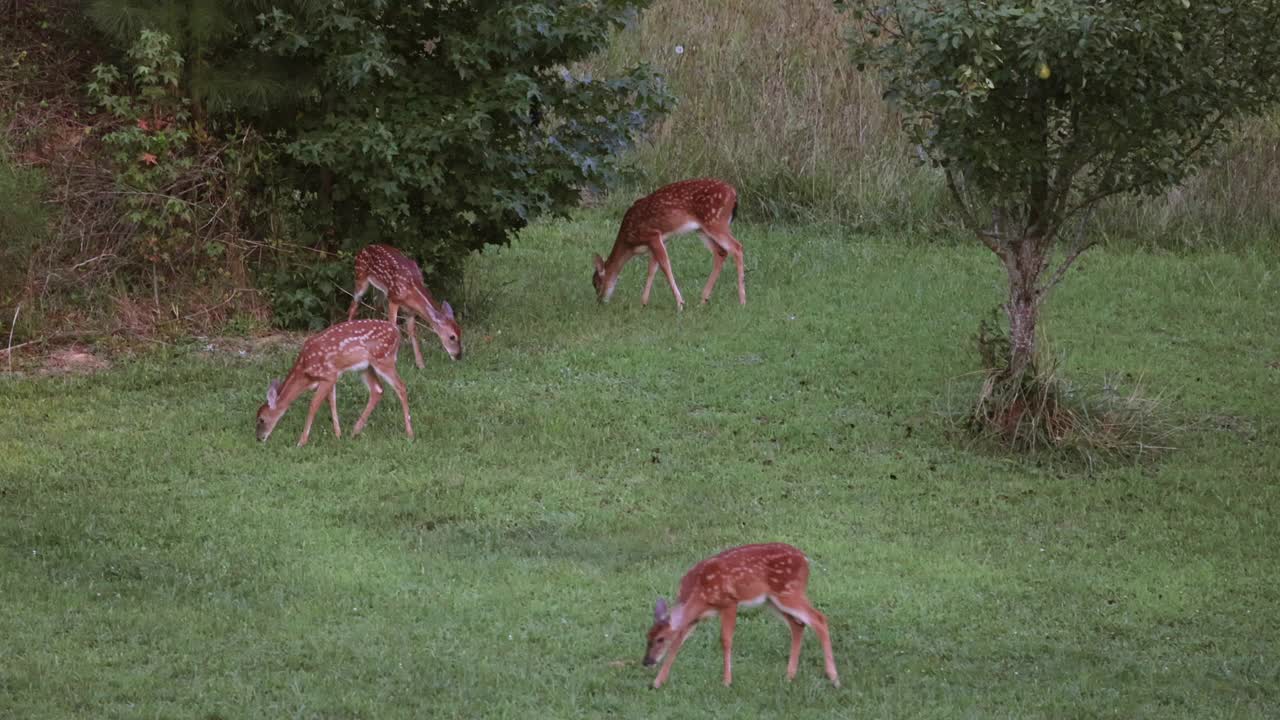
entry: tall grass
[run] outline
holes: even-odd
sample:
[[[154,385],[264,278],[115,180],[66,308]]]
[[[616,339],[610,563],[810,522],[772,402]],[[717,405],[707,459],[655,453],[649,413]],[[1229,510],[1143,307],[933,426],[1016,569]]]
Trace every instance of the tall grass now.
[[[1114,199],[1100,210],[1097,231],[1106,241],[1135,239],[1144,244],[1168,248],[1188,249],[1206,245],[1230,248],[1256,244],[1274,247],[1280,236],[1280,111],[1267,116],[1241,122],[1236,139],[1221,152],[1212,164],[1180,186],[1153,198],[1122,197]]]
[[[938,174],[919,166],[874,78],[855,71],[845,43],[850,23],[826,0],[767,2],[756,0],[707,0],[698,3],[658,0],[597,62],[604,71],[645,60],[666,73],[681,103],[636,153],[635,160],[647,187],[697,175],[718,175],[738,184],[745,211],[760,218],[832,221],[860,229],[928,230],[948,223],[947,199]],[[1205,245],[1235,247],[1280,237],[1280,114],[1243,123],[1239,138],[1222,152],[1220,161],[1177,189],[1151,198],[1119,198],[1098,211],[1095,229],[1104,239],[1180,248]]]
[[[690,3],[662,0],[642,16],[636,26],[622,33],[599,64],[606,70],[643,60],[664,71],[680,101],[679,106],[638,151],[636,161],[647,182],[659,184],[694,175],[717,175],[738,184],[744,211],[758,217],[835,221],[864,228],[911,225],[930,219],[943,196],[933,173],[916,165],[873,79],[856,71],[847,56],[842,20],[828,0],[793,0],[781,4],[751,0],[712,0]]]

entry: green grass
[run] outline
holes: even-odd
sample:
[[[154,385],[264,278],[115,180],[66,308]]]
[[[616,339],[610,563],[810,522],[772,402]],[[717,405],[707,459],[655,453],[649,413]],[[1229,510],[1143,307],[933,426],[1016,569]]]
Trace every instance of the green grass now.
[[[1277,324],[1280,320],[1280,264],[1272,254],[1092,252],[1052,300],[1044,321],[1074,380],[1134,377],[1165,396],[1168,412],[1196,425],[1160,463],[1084,470],[976,452],[954,437],[938,409],[973,390],[973,331],[1002,293],[1000,268],[979,245],[929,246],[894,237],[852,237],[819,227],[767,228],[740,220],[737,231],[747,249],[749,306],[737,307],[727,272],[711,305],[676,314],[665,287],[648,309],[638,306],[643,261],[627,268],[612,305],[596,305],[589,282],[591,252],[608,250],[614,221],[594,216],[532,229],[518,246],[476,260],[468,280],[497,291],[467,330],[468,357],[454,364],[433,344],[424,372],[401,354],[419,438],[408,442],[389,396],[362,437],[334,439],[322,412],[308,448],[294,448],[306,405],[294,406],[265,446],[253,441],[252,418],[270,377],[284,374],[293,355],[206,354],[196,348],[130,360],[91,378],[0,378],[0,717],[605,717],[1188,717],[1274,717],[1280,714],[1280,597],[1275,580],[1280,528]],[[813,561],[812,599],[829,617],[844,688],[827,684],[816,637],[808,633],[797,681],[785,683],[787,629],[767,612],[744,615],[736,637],[734,687],[721,687],[715,624],[695,632],[661,692],[639,663],[655,595],[669,595],[692,562],[729,545],[774,539],[800,545]],[[696,238],[673,241],[673,265],[686,295],[695,298],[711,262]],[[350,376],[339,385],[343,419],[349,429],[364,402],[364,388]]]

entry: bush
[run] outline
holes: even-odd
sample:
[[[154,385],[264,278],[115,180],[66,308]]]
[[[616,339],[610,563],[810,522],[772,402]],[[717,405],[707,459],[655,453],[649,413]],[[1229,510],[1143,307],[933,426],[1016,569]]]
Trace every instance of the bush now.
[[[578,204],[582,188],[605,186],[617,177],[620,156],[634,135],[667,109],[669,99],[662,79],[640,64],[603,77],[569,71],[571,64],[601,50],[614,30],[635,15],[630,2],[607,0],[593,3],[505,2],[501,3],[379,4],[274,10],[264,16],[253,46],[263,57],[297,67],[297,100],[254,120],[269,131],[279,153],[271,182],[304,206],[293,224],[302,233],[298,243],[320,254],[299,255],[292,259],[343,264],[342,273],[350,274],[349,254],[374,241],[395,245],[423,263],[429,282],[457,281],[465,255],[489,245],[506,244],[535,217],[563,215]],[[316,287],[320,302],[303,301],[307,286],[275,287],[289,302],[289,316],[299,321],[307,306],[333,308],[331,286]],[[311,278],[307,273],[276,274],[271,277]]]
[[[94,23],[119,44],[151,41],[155,24],[179,38],[166,52],[185,52],[196,61],[138,77],[139,84],[162,76],[165,90],[157,98],[175,96],[217,135],[248,125],[268,140],[248,214],[262,227],[259,281],[267,284],[280,318],[291,325],[320,326],[334,317],[338,288],[322,279],[350,275],[350,255],[372,241],[393,244],[422,262],[431,282],[457,282],[464,256],[490,244],[506,244],[535,217],[563,215],[578,204],[582,190],[606,186],[619,175],[621,153],[671,102],[662,79],[640,63],[603,77],[569,71],[576,62],[602,50],[614,30],[635,18],[635,0],[598,0],[591,2],[354,3],[274,2],[141,4],[128,0],[94,0],[89,6]],[[194,244],[181,231],[190,224],[181,207],[168,204],[129,211],[163,246],[157,258]],[[158,158],[145,144],[189,139],[155,133],[124,132],[112,138],[125,157]],[[164,181],[156,167],[133,167],[124,173],[128,182]]]
[[[45,178],[39,170],[18,165],[4,147],[0,146],[0,210],[0,316],[0,327],[6,327],[15,308],[24,294],[26,275],[32,255],[47,238],[51,214],[43,201]]]

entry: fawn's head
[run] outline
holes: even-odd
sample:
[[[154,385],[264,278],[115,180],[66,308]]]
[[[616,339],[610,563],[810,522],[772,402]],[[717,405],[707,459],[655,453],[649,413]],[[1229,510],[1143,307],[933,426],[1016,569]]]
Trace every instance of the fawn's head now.
[[[447,301],[441,304],[441,312],[431,312],[429,318],[431,327],[440,340],[444,348],[453,360],[459,360],[463,354],[462,331],[460,326],[456,321],[453,309]]]
[[[605,260],[601,258],[597,253],[593,257],[594,268],[593,271],[592,282],[596,292],[598,301],[603,303],[608,301],[613,293],[617,278],[616,276],[610,281],[607,277],[607,268]]]
[[[282,409],[278,410],[279,389],[281,385],[279,380],[272,380],[267,393],[267,402],[260,407],[257,413],[256,428],[256,436],[259,441],[266,441],[283,415]]]
[[[665,600],[660,597],[657,601],[654,614],[656,618],[647,635],[647,646],[643,666],[651,666],[661,661],[668,651],[673,643],[676,631],[671,622],[670,614]]]

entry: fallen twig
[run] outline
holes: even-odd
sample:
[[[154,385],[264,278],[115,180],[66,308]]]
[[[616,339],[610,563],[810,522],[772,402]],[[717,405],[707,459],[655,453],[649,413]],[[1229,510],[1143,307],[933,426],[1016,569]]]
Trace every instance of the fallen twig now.
[[[12,373],[12,362],[13,336],[16,326],[17,320],[19,316],[21,308],[21,304],[18,304],[15,309],[14,317],[11,324],[8,341],[8,346],[7,350],[8,354],[8,371]]]

